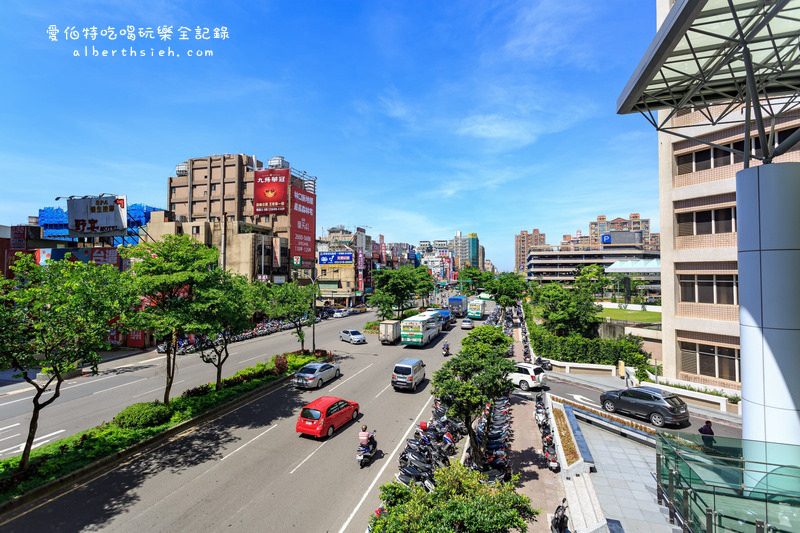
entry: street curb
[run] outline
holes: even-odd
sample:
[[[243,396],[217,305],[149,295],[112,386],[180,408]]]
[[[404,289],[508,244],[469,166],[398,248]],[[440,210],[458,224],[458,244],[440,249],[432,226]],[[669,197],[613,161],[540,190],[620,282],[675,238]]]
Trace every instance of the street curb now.
[[[142,455],[177,436],[194,427],[203,425],[236,410],[244,404],[273,392],[291,380],[294,374],[290,374],[266,384],[224,404],[213,408],[189,420],[167,429],[160,433],[113,454],[102,458],[73,472],[38,487],[0,504],[0,519],[6,520],[14,517],[7,514],[24,507],[33,507],[42,500],[68,485],[77,485],[111,466],[135,455]]]

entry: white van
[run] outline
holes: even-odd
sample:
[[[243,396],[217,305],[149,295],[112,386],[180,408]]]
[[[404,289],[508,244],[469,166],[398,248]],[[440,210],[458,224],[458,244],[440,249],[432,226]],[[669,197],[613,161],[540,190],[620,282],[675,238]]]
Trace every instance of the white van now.
[[[410,389],[415,392],[417,387],[425,378],[425,365],[420,359],[404,358],[395,365],[392,373],[391,384],[395,390],[404,389]]]

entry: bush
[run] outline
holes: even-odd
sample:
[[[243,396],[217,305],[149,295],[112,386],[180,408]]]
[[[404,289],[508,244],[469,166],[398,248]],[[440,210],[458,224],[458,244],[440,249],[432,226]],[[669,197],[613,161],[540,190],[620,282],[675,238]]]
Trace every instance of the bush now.
[[[122,410],[113,420],[118,427],[126,429],[141,429],[159,426],[168,422],[172,416],[172,410],[167,406],[157,401],[153,402],[137,403],[129,406]]]
[[[285,374],[288,370],[288,361],[287,356],[282,354],[283,355],[277,355],[273,357],[274,367],[276,375],[281,375]]]
[[[420,311],[416,309],[409,309],[404,312],[403,317],[404,318],[408,318],[412,316],[414,316],[420,313]]]
[[[538,356],[564,362],[616,365],[619,360],[623,361],[626,366],[643,367],[647,362],[647,354],[641,349],[642,343],[641,338],[629,335],[624,336],[614,339],[588,338],[578,335],[571,335],[564,337],[557,336],[529,320],[528,325],[530,342],[533,352]]]
[[[371,333],[378,333],[379,329],[379,325],[380,321],[370,321],[366,323],[365,322],[364,331],[364,332]]]

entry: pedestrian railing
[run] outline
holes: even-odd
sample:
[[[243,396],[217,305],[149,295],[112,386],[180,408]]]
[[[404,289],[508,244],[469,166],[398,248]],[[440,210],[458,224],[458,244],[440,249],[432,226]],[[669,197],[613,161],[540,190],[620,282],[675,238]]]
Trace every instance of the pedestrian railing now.
[[[787,532],[800,531],[800,470],[797,459],[800,447],[777,443],[768,443],[716,436],[713,443],[703,441],[700,434],[660,432],[657,437],[656,474],[658,501],[667,505],[670,512],[670,522],[679,525],[684,531],[727,532]]]

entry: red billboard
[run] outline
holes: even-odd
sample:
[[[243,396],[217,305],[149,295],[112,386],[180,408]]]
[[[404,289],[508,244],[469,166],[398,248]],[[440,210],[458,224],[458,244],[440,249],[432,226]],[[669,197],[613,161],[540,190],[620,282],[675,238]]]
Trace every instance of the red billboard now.
[[[300,256],[303,260],[301,267],[312,267],[315,263],[315,227],[316,195],[301,188],[293,187],[291,191],[290,230],[290,257]]]
[[[290,169],[268,169],[254,172],[254,215],[281,214],[287,214],[287,192],[290,179]]]

